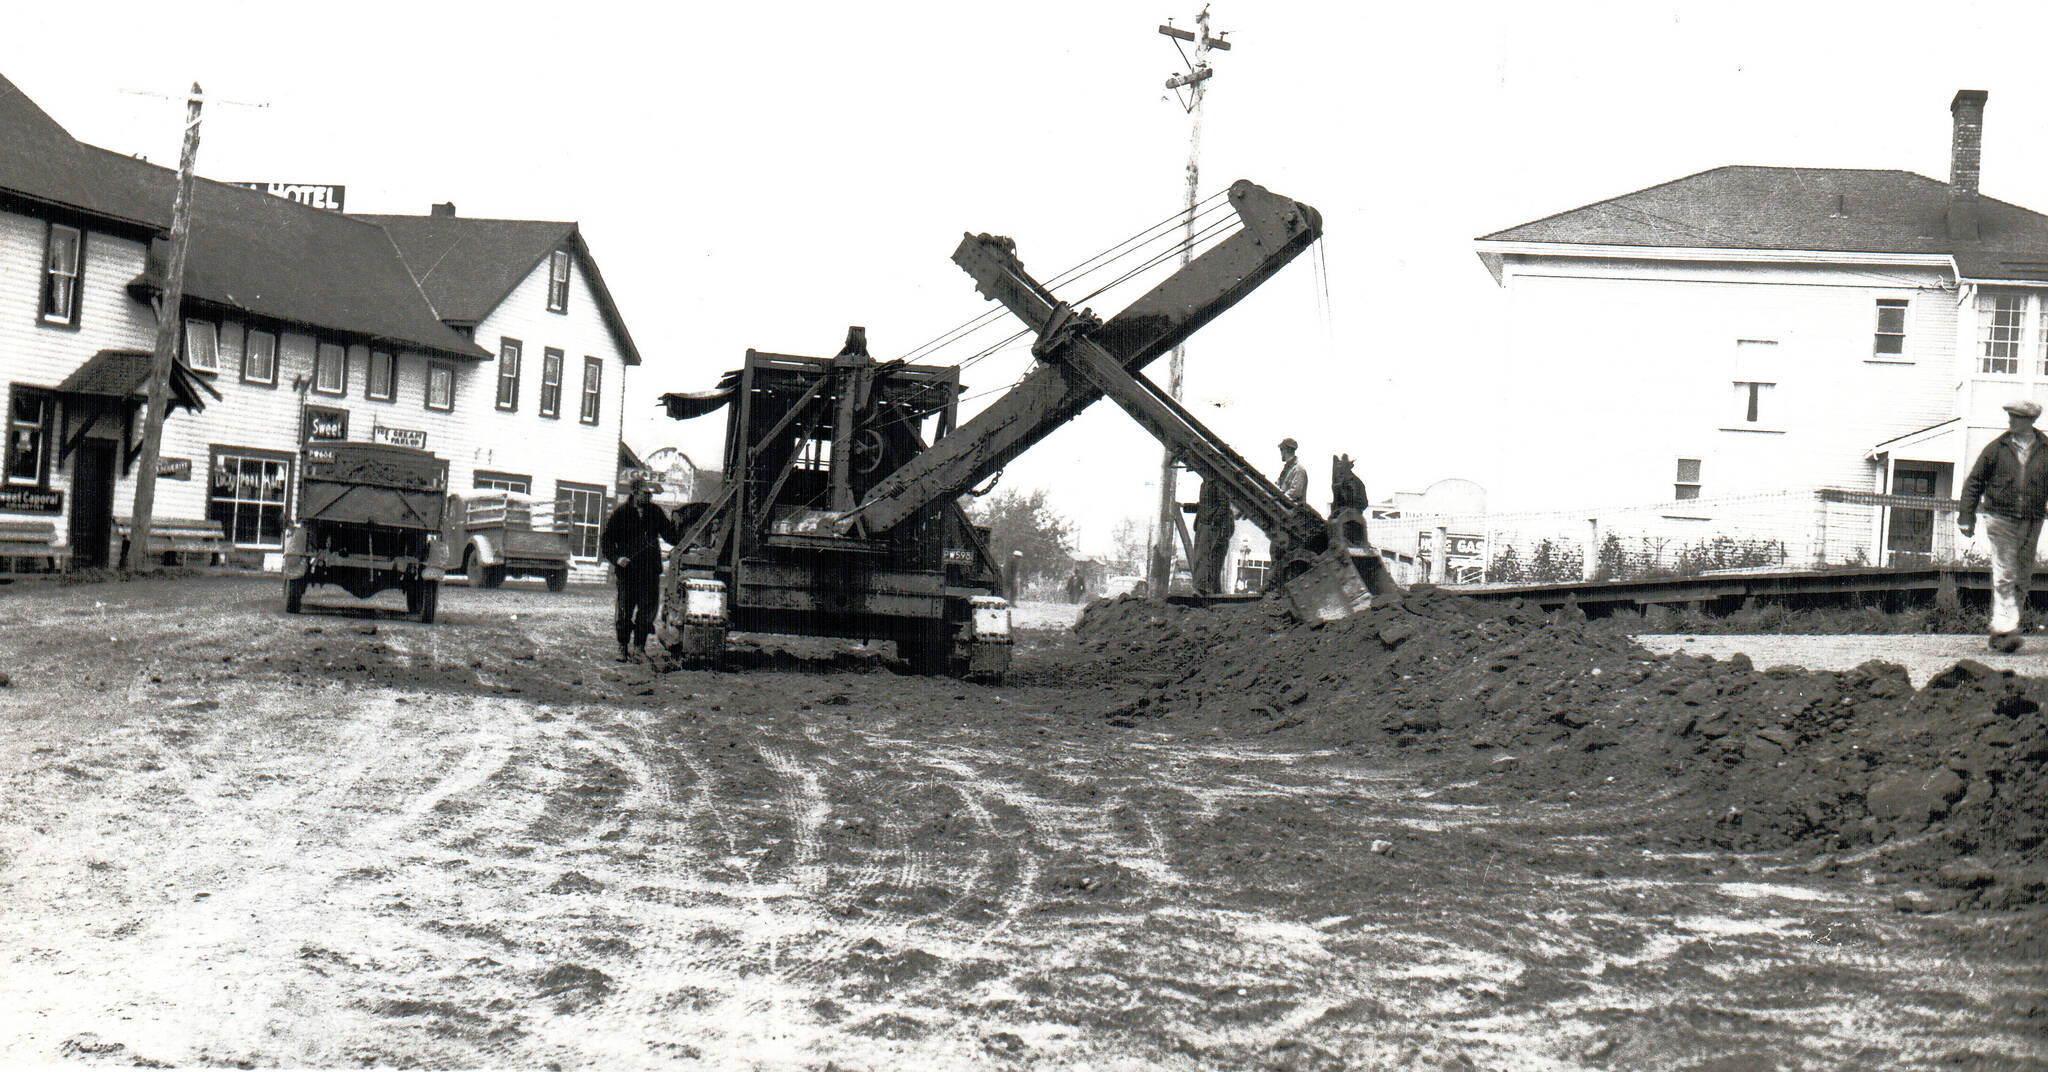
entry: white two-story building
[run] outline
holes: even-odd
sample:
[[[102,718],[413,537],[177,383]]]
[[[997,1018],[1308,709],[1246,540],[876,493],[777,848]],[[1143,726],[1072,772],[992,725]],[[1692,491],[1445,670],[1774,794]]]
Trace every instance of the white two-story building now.
[[[424,447],[449,462],[451,487],[499,486],[556,496],[572,526],[582,579],[596,579],[595,528],[616,473],[625,367],[639,360],[575,225],[494,221],[518,239],[481,243],[473,234],[413,272],[406,254],[421,249],[404,218],[360,219],[201,178],[195,185],[173,410],[164,426],[154,515],[163,526],[217,527],[239,561],[275,561],[306,456],[333,440],[378,440]],[[145,375],[153,343],[175,176],[164,168],[76,142],[12,85],[0,78],[0,386],[9,419],[4,481],[0,481],[0,555],[32,552],[37,538],[76,567],[112,561],[133,500]]]
[[[449,452],[451,486],[508,489],[553,499],[559,520],[571,530],[576,579],[602,579],[597,543],[618,469],[626,369],[641,359],[576,223],[463,218],[446,202],[425,216],[360,215],[388,232],[442,320],[493,352],[496,358],[474,388],[457,401],[457,418],[468,432],[460,449]]]
[[[1508,351],[1496,389],[1517,406],[1496,432],[1507,446],[1490,486],[1510,498],[1517,487],[1541,487],[1561,506],[1582,507],[1559,533],[1566,542],[1584,535],[1584,519],[1644,512],[1662,517],[1656,541],[1722,532],[1779,543],[1789,565],[1926,560],[1955,554],[1954,530],[1913,500],[1952,497],[1978,450],[2005,427],[2001,404],[2020,395],[2048,400],[2048,216],[1984,196],[1978,189],[1986,94],[1964,90],[1951,102],[1952,168],[1948,183],[1903,171],[1733,166],[1714,169],[1486,235],[1476,250],[1510,301]]]

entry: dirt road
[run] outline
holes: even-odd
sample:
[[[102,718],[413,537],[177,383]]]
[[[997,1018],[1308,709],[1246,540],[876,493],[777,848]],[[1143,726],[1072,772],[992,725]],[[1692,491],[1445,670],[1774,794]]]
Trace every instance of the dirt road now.
[[[2048,971],[1999,935],[2008,916],[1893,912],[1894,889],[1810,873],[1805,859],[1673,854],[1638,832],[1655,799],[1601,807],[1504,799],[1452,805],[1420,769],[1205,730],[1131,728],[1059,713],[1068,697],[1053,684],[992,688],[897,675],[877,653],[763,641],[729,674],[654,671],[607,661],[609,593],[449,589],[432,627],[373,612],[338,592],[313,597],[335,612],[285,616],[274,580],[202,578],[0,592],[0,886],[0,1064],[619,1068],[1498,1069],[2048,1068]],[[1027,664],[1060,640],[1047,634],[1019,654]]]

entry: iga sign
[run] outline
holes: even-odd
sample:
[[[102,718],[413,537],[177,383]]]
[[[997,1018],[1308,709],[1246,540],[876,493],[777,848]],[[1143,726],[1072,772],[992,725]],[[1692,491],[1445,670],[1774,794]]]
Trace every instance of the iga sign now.
[[[346,185],[332,184],[298,184],[271,182],[238,182],[231,185],[262,191],[313,207],[327,209],[338,212],[344,211]]]
[[[420,449],[426,449],[427,434],[422,430],[389,427],[375,424],[372,430],[371,441]]]
[[[192,462],[190,458],[159,457],[157,464],[157,474],[158,478],[188,481],[191,479]]]

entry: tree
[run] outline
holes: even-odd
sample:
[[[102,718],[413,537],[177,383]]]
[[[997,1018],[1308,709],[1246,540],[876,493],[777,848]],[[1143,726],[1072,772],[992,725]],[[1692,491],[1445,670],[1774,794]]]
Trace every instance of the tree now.
[[[1524,581],[1526,570],[1520,559],[1517,549],[1512,545],[1507,545],[1496,554],[1488,570],[1487,579],[1492,583],[1512,584]]]
[[[1609,581],[1624,578],[1631,572],[1627,554],[1620,538],[1612,532],[1606,534],[1600,545],[1594,577],[1595,581]]]
[[[1039,578],[1063,579],[1073,570],[1073,524],[1047,506],[1045,489],[1035,489],[1025,492],[1005,489],[976,503],[972,511],[976,523],[989,527],[991,550],[1000,569],[1009,561],[1014,550],[1023,552],[1019,573],[1020,584]]]
[[[1125,575],[1142,575],[1150,558],[1151,551],[1150,520],[1127,517],[1117,522],[1111,533],[1115,571]]]

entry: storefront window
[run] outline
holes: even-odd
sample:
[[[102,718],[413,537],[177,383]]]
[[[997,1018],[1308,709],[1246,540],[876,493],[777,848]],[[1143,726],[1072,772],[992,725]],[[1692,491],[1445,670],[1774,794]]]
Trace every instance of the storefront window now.
[[[287,491],[289,486],[290,462],[282,458],[217,451],[213,459],[209,493],[208,517],[220,523],[232,542],[239,546],[280,547],[283,540]]]

